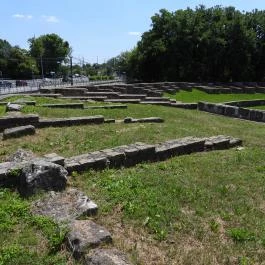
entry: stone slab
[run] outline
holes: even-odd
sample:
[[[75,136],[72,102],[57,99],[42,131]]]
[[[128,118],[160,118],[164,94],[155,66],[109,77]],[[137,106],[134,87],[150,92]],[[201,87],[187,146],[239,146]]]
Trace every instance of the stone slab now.
[[[124,123],[160,123],[164,122],[164,119],[163,119],[159,117],[153,117],[141,118],[137,119],[129,117],[128,117],[124,119]]]
[[[100,115],[95,115],[97,116],[78,117],[67,118],[49,119],[43,119],[39,121],[38,126],[39,127],[41,128],[46,127],[59,127],[68,126],[81,125],[96,124],[100,124],[104,123],[104,117]]]
[[[68,248],[73,252],[73,256],[77,259],[79,259],[89,252],[90,249],[99,246],[102,244],[112,243],[112,238],[109,232],[103,227],[98,225],[90,220],[75,220],[70,227],[71,231],[66,236]]]
[[[70,188],[62,192],[54,192],[52,191],[47,193],[44,197],[37,201],[33,202],[32,207],[32,212],[37,215],[47,216],[51,218],[57,222],[69,223],[82,216],[92,216],[96,215],[99,207],[82,192],[74,188]]]
[[[37,115],[30,114],[28,115],[9,116],[0,117],[0,131],[3,131],[4,129],[21,126],[30,125],[36,126],[38,124],[39,120],[39,116]]]
[[[64,166],[64,162],[65,158],[56,154],[57,153],[49,153],[51,154],[47,154],[43,156],[44,159],[52,163],[58,164],[59,165]]]
[[[12,138],[17,138],[23,136],[30,135],[34,135],[35,133],[35,127],[32,125],[25,125],[27,126],[22,126],[11,128],[5,129],[3,132],[3,140],[9,139]]]
[[[64,108],[79,109],[84,109],[84,104],[82,103],[66,103],[62,104],[56,103],[58,104],[42,104],[41,107],[54,108]]]

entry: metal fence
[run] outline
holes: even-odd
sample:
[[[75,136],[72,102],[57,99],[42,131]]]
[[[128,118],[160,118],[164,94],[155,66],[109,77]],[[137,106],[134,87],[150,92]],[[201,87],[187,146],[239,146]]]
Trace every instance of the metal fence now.
[[[62,79],[34,79],[32,80],[22,80],[24,81],[16,80],[9,80],[7,81],[11,83],[11,86],[0,86],[0,95],[12,94],[25,93],[36,93],[41,89],[39,88],[48,87],[67,87],[71,86],[71,81],[65,82],[62,81]],[[106,80],[100,81],[102,80],[94,81],[89,81],[88,78],[84,79],[85,78],[74,78],[73,81],[73,85],[94,85],[99,84],[118,83],[122,81],[118,79],[112,80]]]

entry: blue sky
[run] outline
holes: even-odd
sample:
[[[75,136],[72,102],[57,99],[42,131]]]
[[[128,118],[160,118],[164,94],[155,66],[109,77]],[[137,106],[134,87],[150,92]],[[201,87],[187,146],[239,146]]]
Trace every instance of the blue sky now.
[[[18,45],[23,48],[28,48],[27,40],[31,37],[49,33],[56,33],[69,42],[73,50],[73,56],[80,58],[84,57],[85,61],[92,63],[97,61],[101,63],[108,59],[119,54],[120,52],[132,49],[140,39],[141,33],[150,29],[151,19],[149,18],[163,8],[173,11],[189,7],[193,8],[203,3],[206,7],[218,5],[227,6],[234,6],[240,10],[250,11],[254,9],[265,9],[265,0],[229,0],[209,1],[203,0],[199,1],[191,0],[187,1],[167,0],[70,0],[1,0],[0,7],[0,21],[1,25],[0,38],[8,40],[13,45]]]

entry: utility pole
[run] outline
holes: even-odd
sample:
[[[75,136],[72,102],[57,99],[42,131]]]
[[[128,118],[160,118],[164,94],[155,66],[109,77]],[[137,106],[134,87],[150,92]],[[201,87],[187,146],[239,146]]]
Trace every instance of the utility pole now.
[[[71,86],[73,86],[73,71],[72,60],[72,56],[70,56],[70,65],[71,79]]]
[[[41,69],[42,75],[42,79],[44,79],[44,73],[43,68],[43,64],[42,55],[40,59],[41,59]]]

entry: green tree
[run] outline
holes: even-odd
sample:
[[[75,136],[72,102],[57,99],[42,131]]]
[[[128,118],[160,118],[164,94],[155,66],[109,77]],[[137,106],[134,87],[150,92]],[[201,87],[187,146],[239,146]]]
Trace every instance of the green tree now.
[[[255,10],[247,13],[241,12],[232,7],[226,7],[216,6],[209,9],[202,5],[193,10],[189,8],[172,12],[163,9],[151,17],[152,22],[151,29],[143,34],[141,39],[134,50],[121,55],[117,57],[118,66],[122,69],[126,69],[126,73],[130,76],[146,81],[249,81],[255,81],[264,80],[265,76],[265,11],[261,11]]]
[[[0,70],[3,75],[7,74],[8,72],[8,60],[10,56],[10,52],[12,47],[9,43],[8,41],[0,39]]]
[[[37,64],[35,59],[30,56],[27,50],[23,49],[21,49],[17,46],[15,46],[11,48],[10,53],[10,57],[8,61],[7,69],[10,77],[17,79],[22,78],[32,78],[32,75],[35,75],[39,73],[37,68]]]
[[[30,47],[29,51],[32,57],[38,59],[38,67],[40,72],[43,65],[44,73],[48,74],[51,72],[57,72],[61,63],[66,61],[68,56],[71,54],[71,49],[68,42],[63,40],[61,37],[56,34],[47,34],[41,36],[37,38],[33,37],[28,40]]]

